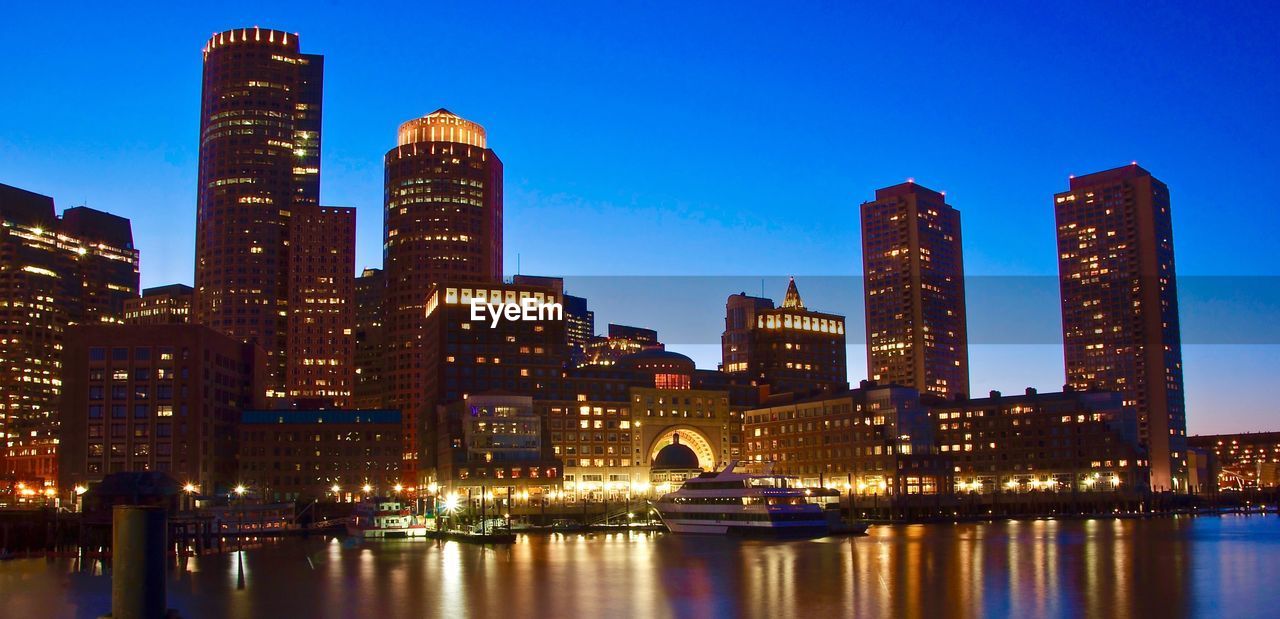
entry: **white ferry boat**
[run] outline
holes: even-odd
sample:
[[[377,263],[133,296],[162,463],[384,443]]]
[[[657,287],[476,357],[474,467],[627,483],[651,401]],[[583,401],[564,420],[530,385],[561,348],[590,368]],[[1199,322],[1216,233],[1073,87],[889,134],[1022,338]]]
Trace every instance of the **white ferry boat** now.
[[[674,533],[693,533],[777,537],[819,537],[827,535],[840,524],[839,495],[835,490],[799,488],[795,485],[794,478],[767,473],[757,474],[735,472],[736,462],[732,462],[721,472],[706,472],[686,480],[678,490],[664,495],[654,505],[666,527]]]
[[[413,514],[409,508],[398,501],[381,499],[362,502],[356,508],[356,513],[353,519],[347,526],[348,534],[356,537],[369,538],[412,538],[427,537],[428,525],[426,519]]]

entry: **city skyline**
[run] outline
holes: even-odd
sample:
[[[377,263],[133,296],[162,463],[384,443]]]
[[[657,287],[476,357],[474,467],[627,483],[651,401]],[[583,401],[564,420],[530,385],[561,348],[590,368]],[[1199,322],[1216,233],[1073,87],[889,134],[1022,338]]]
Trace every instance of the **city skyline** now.
[[[730,189],[721,183],[707,181],[706,186],[725,190],[720,202],[699,202],[696,198],[688,203],[672,202],[670,196],[652,201],[658,206],[637,206],[651,201],[651,196],[639,195],[631,208],[604,205],[585,206],[592,196],[599,197],[599,188],[582,190],[579,183],[594,181],[606,186],[614,177],[607,171],[592,179],[592,173],[601,171],[589,165],[567,167],[534,181],[547,169],[530,157],[528,145],[518,138],[536,130],[536,125],[512,121],[492,104],[474,102],[475,95],[443,90],[434,97],[418,98],[407,96],[400,110],[401,118],[387,123],[381,114],[370,114],[355,121],[363,109],[353,103],[342,85],[357,68],[351,65],[358,57],[341,58],[342,48],[325,39],[326,27],[317,27],[314,32],[292,22],[306,19],[290,19],[271,25],[292,31],[296,28],[306,37],[308,51],[324,55],[331,62],[326,80],[326,139],[352,132],[353,123],[364,127],[361,139],[383,144],[383,150],[396,126],[406,118],[417,117],[439,107],[447,107],[488,127],[493,135],[492,143],[503,155],[508,173],[506,275],[514,274],[513,258],[524,261],[520,271],[551,275],[718,275],[742,275],[754,272],[771,275],[795,273],[803,285],[806,276],[852,274],[858,271],[856,207],[859,203],[870,198],[872,189],[899,181],[902,176],[917,175],[930,186],[942,189],[971,187],[991,180],[992,170],[959,172],[955,167],[939,166],[935,173],[926,162],[899,158],[893,167],[901,170],[898,177],[888,177],[866,184],[830,170],[822,170],[831,177],[820,180],[821,190],[812,185],[792,199],[802,202],[806,191],[820,196],[812,206],[796,209],[745,209],[741,215],[725,217],[716,209],[731,210],[743,188]],[[1264,271],[1250,273],[1251,261],[1223,262],[1217,245],[1204,240],[1206,233],[1215,230],[1212,222],[1202,221],[1215,210],[1196,198],[1195,187],[1202,185],[1216,186],[1218,179],[1210,175],[1178,172],[1179,166],[1170,164],[1168,156],[1139,138],[1127,149],[1122,146],[1093,146],[1090,155],[1047,156],[1061,167],[1070,166],[1077,169],[1055,171],[1051,182],[1038,181],[1028,203],[1035,216],[1016,220],[1026,233],[1022,238],[1000,239],[1006,245],[991,242],[993,235],[1011,233],[1008,224],[1004,224],[988,203],[983,203],[981,194],[961,189],[948,196],[965,215],[965,252],[969,275],[1049,275],[1056,263],[1052,243],[1052,195],[1065,187],[1067,172],[1083,173],[1112,168],[1135,156],[1153,172],[1173,185],[1171,191],[1180,269],[1185,274],[1268,274]],[[1212,347],[1188,352],[1188,424],[1193,432],[1273,429],[1266,422],[1274,409],[1263,400],[1262,390],[1254,386],[1243,402],[1252,406],[1242,411],[1206,410],[1209,405],[1233,408],[1232,402],[1242,399],[1225,379],[1237,371],[1210,372],[1212,359],[1234,361],[1240,365],[1245,377],[1258,374],[1246,371],[1251,359],[1272,360],[1277,355],[1273,347],[1258,349]],[[116,207],[109,200],[129,201],[129,190],[120,186],[87,197],[89,206],[133,219],[138,245],[142,253],[142,281],[144,287],[175,283],[191,283],[192,268],[182,272],[182,266],[194,253],[194,233],[176,232],[169,218],[133,205]],[[356,206],[360,225],[357,230],[358,255],[355,268],[380,265],[368,258],[370,245],[378,246],[380,225],[369,222],[381,220],[380,193],[365,196],[366,182],[352,179],[352,169],[374,169],[380,185],[381,167],[378,156],[353,158],[350,151],[340,146],[340,154],[327,156],[326,175],[321,202]],[[1000,388],[1015,390],[1028,385],[1049,388],[1061,383],[1061,350],[1047,344],[1045,354],[1031,353],[1023,348],[998,347],[1001,353],[983,358],[978,351],[973,351],[974,365],[986,364],[982,373],[975,367],[972,383],[974,393]],[[57,160],[30,162],[32,150],[24,148],[25,157],[19,157],[17,176],[0,179],[13,185],[54,196],[60,209],[75,205],[78,201],[65,195],[74,183],[43,184],[41,168]],[[660,251],[653,251],[651,232],[635,230],[643,222],[676,235],[673,245],[691,235],[703,242],[688,245],[694,248],[693,261],[686,253],[678,261]],[[655,313],[650,320],[599,310],[608,300],[592,296],[591,300],[603,322],[624,322],[653,327],[663,332],[663,321],[683,319],[682,312]],[[194,167],[187,162],[177,167],[182,169],[177,182],[186,192],[178,191],[178,201],[152,208],[164,213],[191,213],[194,199],[190,191],[194,178]],[[739,251],[735,257],[742,270],[730,270],[735,264],[724,259],[707,260],[724,248],[715,247],[721,242],[736,246],[746,245],[761,250],[753,256]],[[583,251],[607,249],[619,242],[609,230],[627,230],[618,254],[632,258],[625,261],[606,254],[586,262]],[[1261,252],[1264,245],[1260,234],[1250,245],[1250,236],[1267,227],[1258,225],[1256,230],[1234,230],[1237,246]],[[180,146],[177,151],[193,150],[191,126],[182,131],[161,133],[162,138]],[[859,346],[850,350],[850,377],[855,381],[866,374],[858,361],[863,355]],[[189,120],[195,117],[193,99],[176,101],[176,109],[165,109],[165,113],[186,116]],[[1013,364],[1006,357],[1035,360],[1035,371],[1029,375],[1026,370],[1007,371]],[[718,357],[718,347],[711,343],[711,355],[688,351],[702,366],[714,367],[712,361]],[[171,47],[166,53],[183,57],[184,66],[193,57],[198,63],[199,53],[185,52],[189,47]],[[23,128],[23,133],[10,133],[6,125],[0,135],[40,136],[41,124]],[[672,188],[689,186],[690,180],[677,171],[661,177],[676,181]],[[87,165],[79,170],[91,177],[120,163],[108,163],[97,167]],[[1220,416],[1234,421],[1234,425],[1201,426],[1208,418]],[[720,154],[732,150],[732,140],[708,146],[709,152]],[[718,307],[711,305],[697,310],[716,320]],[[598,144],[612,154],[623,144],[603,141]],[[568,189],[553,195],[540,188],[541,183]],[[17,149],[0,137],[0,155]],[[707,292],[721,299],[737,289],[720,289]],[[243,25],[220,18],[213,29]],[[791,153],[782,153],[756,163],[770,163],[787,158]],[[128,146],[120,146],[114,159],[128,159]],[[806,232],[805,228],[819,227],[825,233],[816,238]],[[162,240],[154,232],[158,220],[167,230]],[[820,226],[801,223],[816,212]],[[347,124],[334,124],[332,114],[343,116]],[[590,225],[598,226],[594,232],[605,239],[593,241]],[[558,225],[551,227],[539,219],[549,217]],[[793,246],[803,239],[805,243],[798,252],[792,252]],[[842,311],[825,303],[814,305],[833,311]],[[620,184],[624,187],[640,187],[634,180]],[[970,308],[970,321],[983,308]],[[653,271],[633,271],[638,263]],[[181,80],[186,84],[192,72],[184,71]],[[677,108],[682,111],[691,110],[691,101]],[[334,141],[330,138],[326,151],[332,154]],[[709,344],[719,332],[706,333]],[[637,261],[633,258],[642,250],[645,260]],[[673,349],[685,351],[680,342],[674,342]],[[771,288],[764,293],[771,297],[778,293]],[[206,29],[194,42],[208,37]],[[790,186],[781,181],[764,185]],[[462,104],[452,105],[454,97],[462,99]],[[688,267],[694,263],[700,268],[693,272]],[[1192,186],[1191,192],[1183,192],[1182,186]],[[93,133],[81,139],[98,139]],[[578,243],[566,243],[565,238],[576,239]],[[569,282],[565,289],[577,293]],[[861,299],[853,298],[847,302],[857,304]],[[1237,385],[1247,385],[1242,379],[1237,378]],[[876,171],[876,175],[884,176],[890,172]],[[1010,192],[1009,201],[1020,192]],[[338,137],[339,144],[350,137]],[[335,178],[334,159],[339,170]],[[1232,270],[1213,272],[1228,266]],[[1207,155],[1197,161],[1207,163]],[[619,163],[624,167],[627,161],[624,157]],[[1039,242],[1031,242],[1038,237],[1045,237]],[[368,130],[376,122],[379,128]],[[1041,170],[1037,176],[1050,174]],[[655,124],[667,126],[659,119]],[[657,171],[669,172],[664,166]]]

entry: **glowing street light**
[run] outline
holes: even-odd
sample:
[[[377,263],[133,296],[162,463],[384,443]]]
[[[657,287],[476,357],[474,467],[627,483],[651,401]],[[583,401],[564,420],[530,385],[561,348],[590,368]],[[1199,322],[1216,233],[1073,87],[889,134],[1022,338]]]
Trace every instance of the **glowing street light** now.
[[[330,489],[332,493],[336,494],[340,493],[341,489],[342,488],[336,483],[332,485]]]
[[[394,490],[397,494],[403,491],[403,485],[398,483],[394,485]]]
[[[243,496],[247,490],[244,485],[238,485],[234,487],[234,492],[238,495]]]
[[[77,496],[81,496],[87,492],[87,487],[80,485],[76,485],[74,488],[74,492]]]
[[[183,489],[186,493],[191,494],[195,493],[198,488],[194,483],[189,482],[184,485]]]
[[[444,498],[443,509],[448,513],[452,514],[457,512],[460,506],[460,501],[459,496],[455,493],[451,493]]]
[[[367,494],[371,492],[372,490],[372,486],[368,484],[364,484],[362,487],[363,492]]]

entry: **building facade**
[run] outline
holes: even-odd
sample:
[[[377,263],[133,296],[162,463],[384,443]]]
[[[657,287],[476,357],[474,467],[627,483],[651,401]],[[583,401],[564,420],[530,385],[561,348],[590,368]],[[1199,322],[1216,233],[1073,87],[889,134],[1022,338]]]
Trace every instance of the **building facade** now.
[[[0,183],[0,343],[0,473],[33,483],[53,483],[57,476],[61,393],[65,385],[62,362],[66,328],[74,324],[118,323],[123,319],[125,302],[137,296],[139,255],[133,244],[129,220],[84,207],[67,208],[59,219],[51,198]]]
[[[59,484],[62,491],[99,481],[107,474],[130,471],[162,471],[182,483],[194,483],[203,493],[226,492],[234,485],[236,474],[236,426],[241,409],[260,407],[263,402],[261,385],[265,378],[264,353],[260,349],[199,325],[81,325],[69,330],[64,358],[66,390],[63,394]]]
[[[124,303],[124,323],[132,325],[163,324],[183,324],[190,323],[194,292],[192,287],[180,284],[173,284],[144,289],[141,297],[129,299]]]
[[[1186,492],[1186,424],[1172,229],[1168,187],[1136,164],[1070,179],[1070,190],[1055,195],[1063,328],[1066,383],[1078,390],[1103,390],[1124,392],[1126,403],[1137,409],[1140,435],[1149,453],[1152,490]]]
[[[269,501],[345,500],[359,496],[389,496],[398,490],[408,492],[400,483],[402,421],[398,410],[330,410],[306,411],[246,410],[240,415],[238,473],[237,482]]]
[[[809,394],[821,391],[840,391],[848,389],[844,317],[810,310],[805,307],[793,278],[789,283],[782,306],[774,308],[771,300],[738,294],[730,296],[726,303],[725,331],[722,336],[722,368],[726,373],[767,388],[766,393],[788,393]]]
[[[949,462],[937,454],[927,413],[917,391],[906,387],[865,382],[859,388],[810,398],[770,403],[744,413],[744,429],[747,459],[754,462],[771,462],[776,473],[796,476],[804,485],[834,487],[860,496],[892,498],[946,493],[950,483]]]
[[[663,349],[664,345],[659,341],[656,330],[610,323],[607,327],[607,336],[593,336],[586,344],[584,365],[604,367],[616,364],[622,357],[650,348]]]
[[[1105,491],[1145,492],[1149,490],[1146,458],[1138,440],[1136,414],[1116,392],[1083,392],[1039,393],[1029,388],[1024,395],[1006,396],[992,391],[989,398],[961,399],[937,403],[929,407],[939,452],[952,460],[955,480],[954,491],[961,494],[1078,493]]]
[[[474,394],[496,393],[536,395],[545,381],[561,375],[566,363],[563,314],[555,311],[561,301],[555,289],[537,286],[476,282],[429,288],[421,336],[422,369],[420,382],[414,385],[419,399],[430,404],[426,412],[460,401]],[[416,484],[430,483],[438,457],[439,435],[431,417],[421,418],[410,408],[405,414],[405,459],[414,466],[405,472],[421,469]],[[545,312],[512,319],[504,313],[494,319],[485,307],[527,303]]]
[[[356,311],[353,273],[355,242],[355,208],[315,207],[302,209],[292,216],[290,230],[288,318],[286,322],[286,395],[289,400],[314,403],[320,407],[350,408],[355,379],[355,345]]]
[[[416,445],[418,420],[426,418],[438,403],[429,399],[422,388],[430,359],[424,349],[424,320],[432,287],[458,282],[499,283],[502,271],[502,228],[503,189],[502,164],[493,150],[487,148],[485,128],[442,109],[400,125],[396,146],[385,155],[384,221],[385,317],[389,350],[386,370],[388,405],[405,414],[405,441]],[[416,448],[406,448],[405,474],[413,478],[418,464]]]
[[[861,223],[868,368],[871,380],[914,387],[922,393],[942,395],[967,394],[969,386],[965,292],[960,217],[960,212],[946,203],[944,195],[910,182],[876,190],[875,200],[861,205]]]
[[[512,277],[512,284],[543,286],[555,288],[563,300],[566,344],[569,351],[569,363],[573,368],[585,363],[587,346],[594,336],[594,312],[588,309],[587,299],[580,297],[564,294],[564,280],[559,277],[536,276],[518,274]]]
[[[1280,484],[1280,432],[1257,432],[1248,433],[1192,436],[1188,439],[1189,446],[1210,454],[1216,468],[1216,489],[1233,490],[1274,487]],[[1201,485],[1212,483],[1208,478]]]
[[[292,393],[327,397],[350,390],[350,384],[334,386],[350,368],[326,365],[322,371],[314,365],[316,359],[333,359],[347,344],[318,343],[318,331],[328,331],[334,314],[306,305],[307,300],[336,299],[349,306],[349,280],[353,272],[353,236],[345,233],[355,225],[349,209],[319,208],[323,71],[323,56],[302,53],[297,35],[275,30],[242,27],[213,35],[204,49],[198,182],[194,321],[265,349],[268,355],[267,397],[285,399]],[[299,352],[296,367],[289,367],[290,352]],[[346,323],[337,333],[354,326]],[[306,322],[321,316],[321,322]]]
[[[354,292],[355,302],[354,364],[355,372],[353,391],[353,406],[360,410],[387,408],[387,362],[391,352],[387,347],[387,332],[385,324],[385,303],[386,285],[385,274],[381,269],[367,268],[355,280]]]
[[[514,500],[516,492],[540,498],[561,487],[562,462],[555,457],[548,441],[544,418],[535,411],[532,398],[528,396],[496,394],[480,394],[437,407],[437,473],[438,485],[454,492],[485,491]]]

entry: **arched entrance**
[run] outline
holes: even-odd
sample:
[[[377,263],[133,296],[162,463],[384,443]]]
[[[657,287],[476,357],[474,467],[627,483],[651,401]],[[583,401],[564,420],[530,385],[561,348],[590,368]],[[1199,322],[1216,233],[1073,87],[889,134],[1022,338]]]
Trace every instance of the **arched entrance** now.
[[[652,462],[661,449],[672,443],[675,435],[679,433],[679,442],[688,447],[697,455],[700,468],[706,471],[713,470],[717,462],[716,451],[707,437],[695,428],[690,426],[675,426],[664,429],[652,442],[648,451],[648,461]]]

